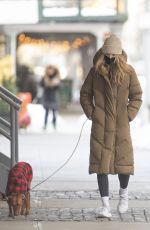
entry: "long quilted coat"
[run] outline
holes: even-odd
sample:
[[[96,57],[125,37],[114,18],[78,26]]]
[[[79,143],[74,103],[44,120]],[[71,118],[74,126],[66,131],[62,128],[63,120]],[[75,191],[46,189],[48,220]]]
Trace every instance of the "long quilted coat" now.
[[[13,193],[25,193],[30,190],[30,186],[32,179],[33,175],[32,168],[28,163],[24,162],[19,162],[11,169],[8,176],[8,180],[6,190],[6,195],[8,196],[12,194]]]
[[[81,105],[87,117],[92,117],[92,123],[90,145],[90,158],[89,173],[106,174],[125,174],[130,175],[134,174],[134,165],[133,150],[131,138],[130,133],[130,127],[129,122],[134,119],[138,112],[142,102],[141,98],[142,92],[137,76],[133,68],[131,67],[132,72],[123,82],[121,86],[117,86],[109,82],[109,76],[102,76],[97,73],[94,66],[89,70],[89,73],[82,86],[80,94],[80,99]]]

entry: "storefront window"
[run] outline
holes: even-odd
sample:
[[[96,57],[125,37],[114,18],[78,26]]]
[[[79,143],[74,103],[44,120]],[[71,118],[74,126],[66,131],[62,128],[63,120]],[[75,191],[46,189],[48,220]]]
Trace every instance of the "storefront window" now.
[[[149,13],[150,9],[150,1],[145,0],[145,7],[146,11],[148,11]]]
[[[59,20],[67,21],[72,20],[79,21],[83,21],[98,20],[98,21],[106,19],[107,21],[107,17],[111,20],[112,18],[112,20],[116,18],[116,20],[120,20],[116,17],[121,16],[126,16],[127,12],[126,8],[126,4],[127,0],[74,0],[39,0],[39,6],[40,18],[42,21],[45,17],[46,20],[51,18],[55,20],[61,21]],[[112,17],[111,19],[109,18]]]
[[[115,0],[95,0],[97,1],[89,0],[82,0],[81,3],[81,15],[84,16],[112,16],[117,14],[117,1]]]
[[[78,15],[79,11],[77,1],[75,0],[68,0],[70,1],[62,0],[44,0],[42,1],[43,15],[46,17],[59,17],[66,16],[64,17],[70,16],[74,16]]]
[[[34,24],[38,22],[38,1],[36,0],[4,0],[0,0],[0,24],[24,24],[28,23],[30,24]]]
[[[121,0],[117,1],[118,3],[117,8],[118,6],[118,12],[119,14],[123,14],[126,13],[127,9],[127,5],[125,0]]]

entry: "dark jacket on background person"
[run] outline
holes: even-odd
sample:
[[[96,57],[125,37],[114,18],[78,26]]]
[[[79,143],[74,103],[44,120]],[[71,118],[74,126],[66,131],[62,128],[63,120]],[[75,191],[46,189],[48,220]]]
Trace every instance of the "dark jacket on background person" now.
[[[36,97],[37,93],[37,84],[35,80],[35,77],[33,73],[28,66],[21,65],[23,66],[18,66],[17,73],[17,87],[18,87],[20,92],[30,92],[32,96],[32,100]]]
[[[60,83],[60,77],[58,75],[54,75],[50,77],[49,76],[45,76],[42,78],[41,85],[42,86],[44,91],[43,94],[43,105],[45,109],[51,109],[58,110],[59,102],[58,94]]]

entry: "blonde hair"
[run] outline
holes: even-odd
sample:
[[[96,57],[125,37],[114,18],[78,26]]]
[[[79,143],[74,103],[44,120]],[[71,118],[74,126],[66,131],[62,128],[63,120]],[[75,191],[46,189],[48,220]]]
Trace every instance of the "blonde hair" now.
[[[97,57],[94,64],[95,68],[98,73],[99,74],[103,76],[109,76],[111,82],[115,83],[117,85],[121,85],[124,80],[126,77],[126,76],[131,74],[131,69],[130,65],[128,65],[126,61],[127,61],[127,57],[125,53],[125,52],[121,54],[118,54],[114,55],[115,59],[113,65],[110,65],[110,66],[106,64],[104,59],[104,55],[101,49],[97,55]]]

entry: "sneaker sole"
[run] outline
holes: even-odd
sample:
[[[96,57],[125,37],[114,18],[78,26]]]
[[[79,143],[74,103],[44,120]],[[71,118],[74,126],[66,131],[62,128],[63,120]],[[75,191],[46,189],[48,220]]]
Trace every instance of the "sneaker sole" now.
[[[98,214],[97,217],[98,218],[111,218],[112,217],[111,213],[109,216],[106,216],[102,214]]]

